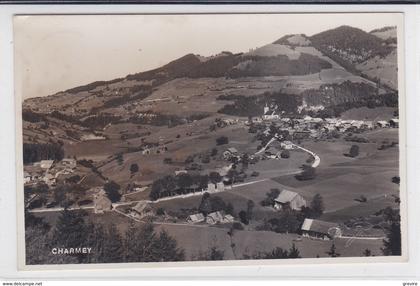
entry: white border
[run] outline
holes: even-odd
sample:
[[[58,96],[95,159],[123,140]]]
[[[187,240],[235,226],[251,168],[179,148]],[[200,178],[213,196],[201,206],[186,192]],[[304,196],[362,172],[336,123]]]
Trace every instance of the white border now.
[[[3,127],[0,133],[0,175],[0,220],[1,224],[0,241],[0,275],[7,277],[79,277],[104,278],[108,277],[153,279],[167,277],[243,277],[271,278],[276,277],[291,278],[328,277],[362,277],[368,274],[372,277],[406,277],[419,275],[418,243],[415,243],[418,236],[419,225],[415,220],[417,211],[414,204],[419,195],[415,191],[418,168],[416,164],[420,148],[416,146],[417,130],[415,126],[420,123],[415,116],[416,101],[414,84],[417,74],[413,71],[418,71],[418,61],[415,55],[415,27],[418,9],[414,6],[358,6],[354,5],[338,6],[279,6],[274,5],[260,6],[244,5],[238,6],[226,5],[210,6],[206,5],[148,6],[53,6],[44,5],[40,6],[2,6],[0,12],[0,26],[2,30],[0,34],[0,121]],[[16,248],[16,199],[15,138],[15,99],[13,95],[13,71],[12,18],[13,14],[42,14],[55,13],[59,14],[142,13],[189,13],[193,12],[212,13],[223,13],[230,12],[241,13],[250,11],[255,12],[377,12],[405,12],[405,55],[407,59],[405,67],[406,82],[407,154],[407,195],[409,218],[409,243],[410,255],[408,263],[388,263],[350,264],[348,260],[342,259],[340,263],[324,264],[262,265],[241,266],[237,265],[226,267],[221,266],[189,267],[151,268],[90,270],[40,271],[25,272],[17,271]],[[81,268],[90,268],[90,264],[86,266]],[[404,166],[400,169],[403,173]],[[330,271],[333,266],[335,271]]]

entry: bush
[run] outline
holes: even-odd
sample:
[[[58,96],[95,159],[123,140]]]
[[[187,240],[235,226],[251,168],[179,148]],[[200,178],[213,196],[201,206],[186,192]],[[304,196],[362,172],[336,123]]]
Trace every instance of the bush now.
[[[348,157],[352,157],[353,158],[358,156],[359,154],[359,146],[357,145],[352,145],[349,151],[348,156]]]
[[[241,223],[237,222],[234,222],[232,226],[233,229],[236,230],[243,230],[244,228]]]
[[[288,150],[284,150],[282,151],[280,157],[285,159],[290,158],[290,151]]]
[[[259,176],[259,172],[255,171],[254,170],[251,174],[252,177],[256,177]]]
[[[228,137],[224,136],[220,136],[222,137],[218,137],[216,140],[217,145],[221,145],[228,144],[229,140]]]
[[[130,168],[130,172],[133,174],[139,171],[139,169],[138,164],[134,163],[132,164],[131,164]]]
[[[164,158],[163,162],[166,164],[172,164],[172,162],[173,162],[171,158]]]
[[[316,176],[315,168],[314,168],[311,166],[307,165],[303,165],[302,168],[303,169],[302,173],[299,174],[294,177],[298,180],[311,180],[315,178]]]
[[[160,216],[165,214],[165,213],[164,209],[160,207],[160,208],[157,209],[156,214]]]

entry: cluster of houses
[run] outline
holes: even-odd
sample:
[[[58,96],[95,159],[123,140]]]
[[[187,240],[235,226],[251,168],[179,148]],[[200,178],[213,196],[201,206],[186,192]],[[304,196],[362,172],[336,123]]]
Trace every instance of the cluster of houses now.
[[[55,186],[58,178],[62,176],[68,175],[73,173],[77,166],[77,161],[72,158],[65,158],[60,161],[48,160],[42,160],[38,162],[33,163],[32,165],[28,165],[24,167],[24,185],[34,185],[42,182],[50,186]]]
[[[225,223],[232,223],[234,222],[234,218],[231,214],[226,214],[222,211],[215,211],[217,212],[208,213],[206,217],[204,214],[200,213],[190,215],[187,219],[187,222],[192,224],[196,223],[200,223],[204,222],[208,224],[212,225],[220,223],[220,224]]]

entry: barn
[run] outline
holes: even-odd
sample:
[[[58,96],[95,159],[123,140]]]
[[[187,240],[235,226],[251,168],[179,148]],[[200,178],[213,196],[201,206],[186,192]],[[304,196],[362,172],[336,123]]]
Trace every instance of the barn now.
[[[293,210],[301,210],[302,207],[306,206],[306,200],[300,195],[298,193],[287,190],[284,189],[278,196],[274,201],[274,208],[278,210],[291,207],[290,208]]]

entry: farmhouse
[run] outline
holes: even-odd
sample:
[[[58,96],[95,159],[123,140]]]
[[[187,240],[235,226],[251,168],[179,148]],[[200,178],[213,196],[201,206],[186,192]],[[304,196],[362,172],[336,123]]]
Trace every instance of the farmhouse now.
[[[220,211],[216,211],[218,212],[215,212],[208,214],[206,218],[206,222],[209,224],[214,224],[219,223],[223,221],[223,216],[221,212]]]
[[[139,218],[146,217],[144,216],[149,216],[153,215],[153,210],[148,203],[144,201],[139,201],[133,208],[132,207],[133,215]]]
[[[98,192],[95,194],[94,195],[94,213],[103,213],[106,211],[110,211],[112,208],[112,203],[108,198],[106,195],[105,191],[101,188],[98,188]]]
[[[343,234],[338,224],[314,219],[310,219],[306,218],[303,223],[301,228],[302,236],[326,240],[329,240],[335,237],[339,237]]]
[[[300,195],[298,193],[286,190],[282,190],[282,191],[274,201],[274,208],[278,210],[282,210],[281,209],[290,207],[293,210],[301,210],[302,207],[306,206],[306,200]]]
[[[204,222],[205,220],[205,218],[203,214],[202,213],[198,213],[196,214],[195,214],[188,216],[187,221],[189,223],[195,223]]]

